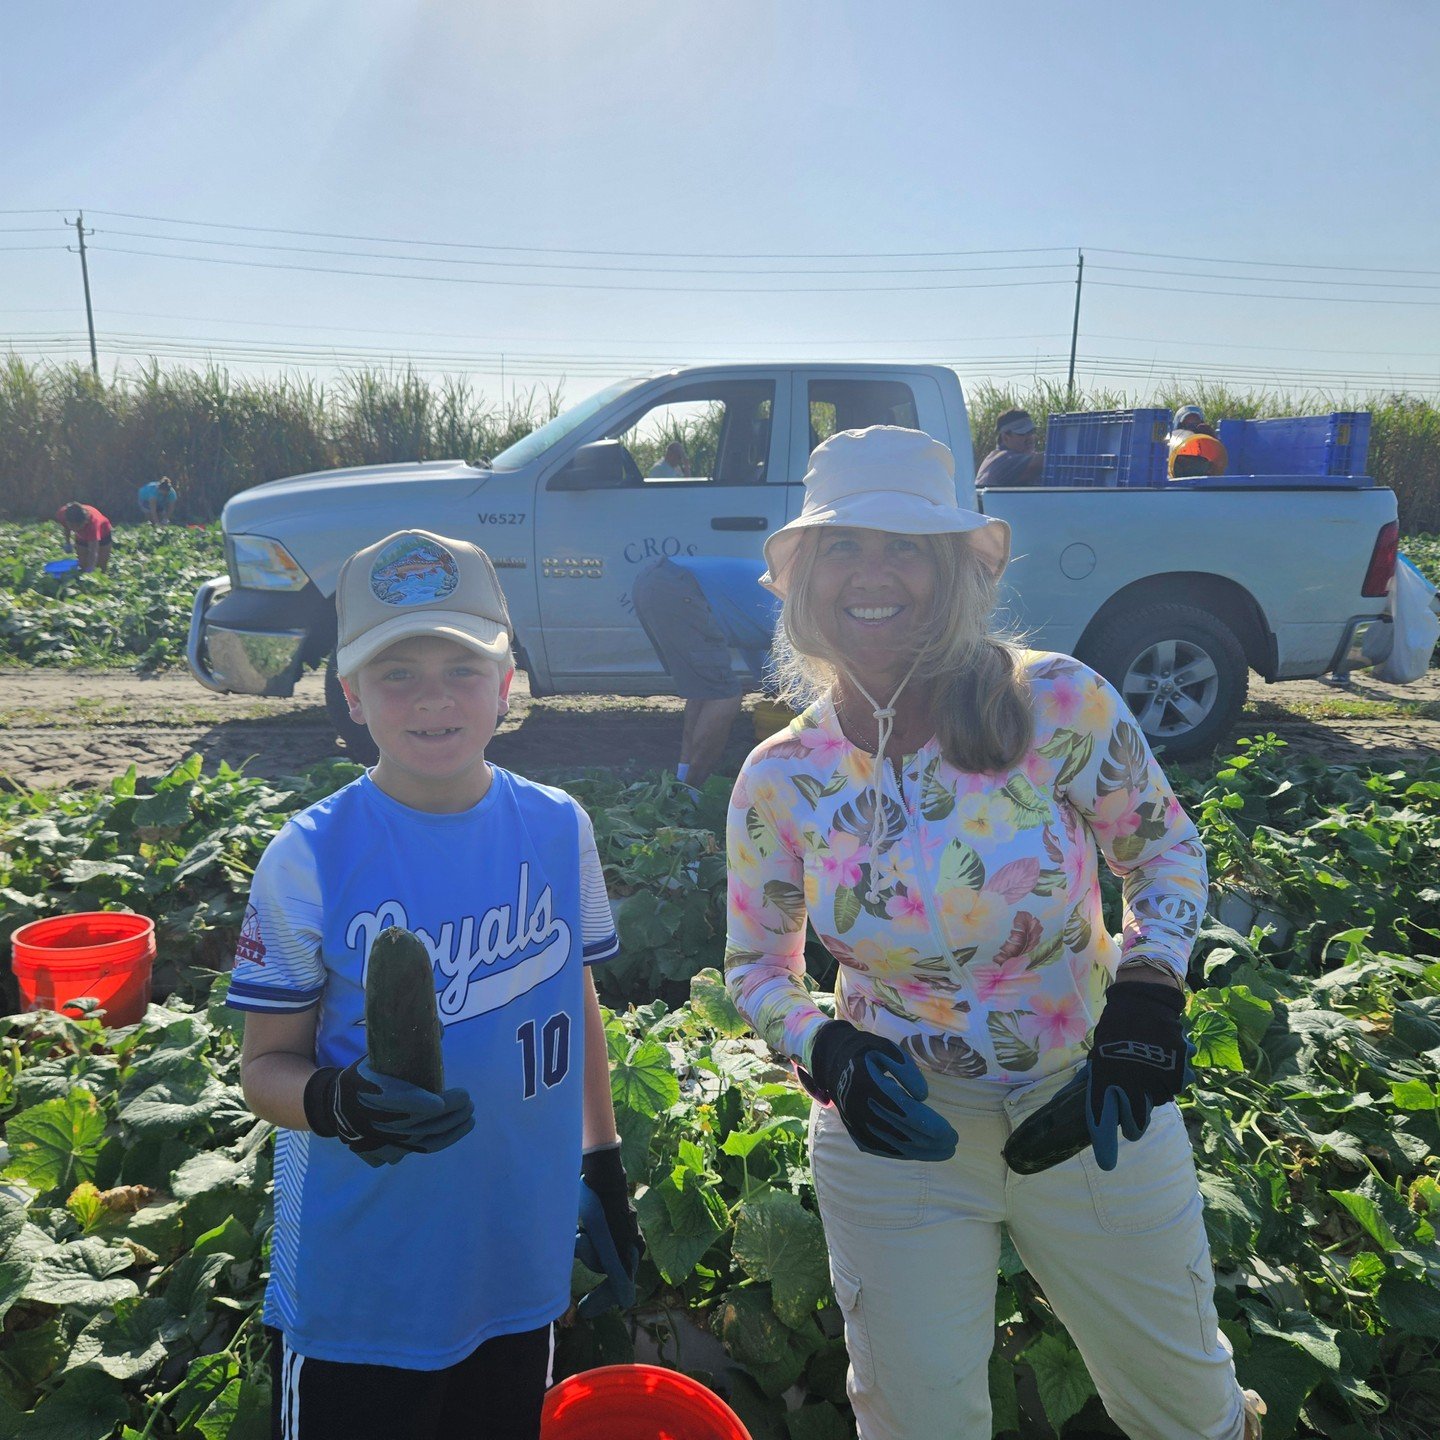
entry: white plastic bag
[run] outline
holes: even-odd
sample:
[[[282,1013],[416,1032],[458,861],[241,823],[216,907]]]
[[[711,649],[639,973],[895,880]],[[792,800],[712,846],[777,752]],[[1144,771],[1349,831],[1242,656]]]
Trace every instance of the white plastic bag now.
[[[1374,669],[1375,678],[1397,684],[1410,684],[1422,678],[1428,671],[1432,654],[1440,635],[1440,622],[1435,609],[1437,590],[1403,554],[1397,558],[1395,575],[1391,585],[1392,642],[1388,656]]]

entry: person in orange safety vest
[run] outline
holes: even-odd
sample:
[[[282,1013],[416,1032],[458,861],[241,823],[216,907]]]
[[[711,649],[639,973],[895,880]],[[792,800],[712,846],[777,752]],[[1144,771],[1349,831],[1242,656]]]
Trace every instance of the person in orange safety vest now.
[[[1174,427],[1168,437],[1169,456],[1168,473],[1171,479],[1225,474],[1228,463],[1227,448],[1218,440],[1214,427],[1208,424],[1200,407],[1186,404],[1175,412]]]

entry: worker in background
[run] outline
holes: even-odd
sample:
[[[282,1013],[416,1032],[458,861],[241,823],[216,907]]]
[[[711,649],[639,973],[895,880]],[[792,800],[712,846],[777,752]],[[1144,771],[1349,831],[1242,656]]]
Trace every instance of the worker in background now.
[[[112,525],[110,520],[94,506],[72,501],[61,506],[54,517],[62,529],[64,549],[68,552],[73,549],[79,561],[79,567],[82,572],[91,572],[97,569],[107,573],[112,550]]]
[[[1169,456],[1168,475],[1173,479],[1201,476],[1219,476],[1227,473],[1228,457],[1225,447],[1218,438],[1214,427],[1206,422],[1201,407],[1194,405],[1184,405],[1175,412],[1173,428],[1168,437]]]
[[[981,463],[975,479],[976,487],[1031,486],[1041,484],[1043,457],[1038,449],[1035,423],[1029,413],[1022,409],[1009,409],[999,416],[996,427],[996,446]]]
[[[690,476],[690,467],[688,457],[682,442],[672,441],[666,447],[663,459],[655,464],[648,473],[647,478],[684,478]]]
[[[143,519],[147,520],[152,527],[158,527],[169,523],[173,516],[178,497],[176,488],[168,476],[163,476],[157,481],[152,481],[140,486],[137,492],[137,502]]]
[[[762,557],[679,556],[662,560],[637,575],[631,592],[635,611],[685,706],[677,778],[698,791],[722,758],[735,720],[740,715],[744,690],[760,688],[781,602],[758,582],[765,565]],[[733,667],[732,650],[739,652],[750,674],[750,683]]]

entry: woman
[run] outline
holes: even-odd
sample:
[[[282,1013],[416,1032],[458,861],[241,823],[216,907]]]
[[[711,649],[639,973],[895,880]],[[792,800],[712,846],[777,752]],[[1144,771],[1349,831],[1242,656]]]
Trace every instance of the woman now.
[[[108,571],[112,545],[112,526],[110,520],[95,507],[72,501],[61,506],[55,517],[62,530],[64,549],[75,549],[81,572],[90,572],[98,568],[102,572]]]
[[[802,514],[766,541],[767,583],[784,601],[777,647],[790,701],[807,689],[814,700],[790,727],[754,750],[736,781],[729,817],[730,908],[726,979],[738,1006],[771,1046],[803,1065],[820,1097],[811,1113],[811,1159],[851,1361],[849,1389],[864,1440],[973,1440],[990,1435],[989,1369],[1001,1222],[1083,1355],[1109,1413],[1132,1440],[1255,1440],[1260,1401],[1239,1389],[1213,1304],[1213,1280],[1191,1147],[1172,1099],[1184,1082],[1183,977],[1207,891],[1203,848],[1124,704],[1105,680],[1071,657],[1017,650],[986,629],[1010,546],[1005,523],[956,508],[951,452],[920,432],[877,427],[834,435],[813,452]],[[1074,1075],[1087,1058],[1093,1150],[1035,1176],[1008,1171],[1000,1151],[1011,1130]],[[836,1020],[816,1007],[802,981],[806,917],[839,963]],[[1124,880],[1125,932],[1119,945],[1103,926],[1096,849]]]

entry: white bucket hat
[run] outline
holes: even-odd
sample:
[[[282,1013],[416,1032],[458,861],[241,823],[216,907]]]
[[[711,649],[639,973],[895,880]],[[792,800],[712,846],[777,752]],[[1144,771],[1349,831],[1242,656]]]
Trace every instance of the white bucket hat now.
[[[813,451],[804,481],[806,492],[801,514],[766,539],[764,553],[768,569],[759,582],[784,599],[796,556],[805,532],[819,526],[842,526],[909,535],[968,534],[970,545],[998,577],[1003,572],[1010,552],[1010,528],[1006,522],[956,505],[954,458],[948,447],[922,432],[892,425],[836,432]]]

